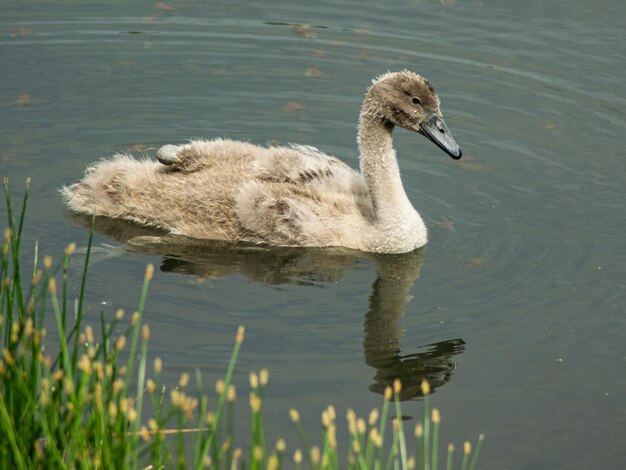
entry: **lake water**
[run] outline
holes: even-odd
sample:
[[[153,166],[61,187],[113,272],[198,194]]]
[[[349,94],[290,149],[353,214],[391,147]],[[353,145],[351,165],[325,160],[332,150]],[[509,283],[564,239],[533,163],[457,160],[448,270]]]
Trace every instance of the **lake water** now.
[[[269,367],[270,383],[265,405],[270,439],[293,434],[287,411],[297,407],[312,438],[319,435],[319,413],[333,403],[342,417],[349,406],[362,416],[381,403],[380,392],[389,379],[400,377],[409,387],[426,375],[437,389],[431,402],[443,411],[443,441],[456,443],[486,433],[480,467],[497,469],[626,468],[626,255],[625,251],[626,113],[626,3],[617,1],[521,2],[426,0],[379,2],[202,2],[194,0],[161,3],[113,1],[105,2],[4,2],[0,9],[0,174],[9,176],[16,200],[27,176],[33,181],[23,253],[29,257],[36,239],[42,252],[59,256],[70,240],[84,248],[88,230],[66,213],[56,189],[77,180],[89,163],[119,151],[151,156],[159,146],[196,137],[226,136],[259,144],[293,142],[315,146],[358,167],[355,132],[362,96],[371,79],[388,70],[411,69],[428,77],[440,94],[446,121],[466,155],[456,163],[423,138],[400,130],[393,134],[407,193],[430,227],[430,242],[422,251],[404,256],[376,257],[320,250],[244,250],[225,244],[123,247],[120,241],[143,230],[106,220],[100,221],[88,287],[89,321],[96,324],[100,309],[110,318],[117,308],[134,309],[147,262],[158,267],[144,318],[152,328],[151,357],[162,356],[172,385],[181,373],[199,368],[210,383],[225,369],[238,324],[248,330],[235,381],[240,386],[239,433],[244,441],[247,431],[247,376],[249,371]],[[410,389],[404,413],[418,416],[421,402]],[[75,255],[76,285],[82,255]]]

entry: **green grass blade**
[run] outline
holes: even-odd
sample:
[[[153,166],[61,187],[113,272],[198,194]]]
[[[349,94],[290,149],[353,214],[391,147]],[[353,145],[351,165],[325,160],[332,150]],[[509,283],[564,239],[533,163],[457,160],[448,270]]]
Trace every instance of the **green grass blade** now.
[[[485,434],[480,434],[477,442],[473,457],[471,462],[470,469],[471,470],[475,470],[477,464],[480,451],[482,447],[483,442],[485,438]]]
[[[453,444],[449,444],[448,448],[447,457],[446,470],[452,470],[453,456],[454,450],[454,446]]]
[[[27,470],[29,467],[24,460],[23,455],[28,455],[25,449],[20,448],[17,440],[19,433],[13,424],[15,424],[10,415],[5,405],[4,398],[1,394],[0,397],[0,422],[3,430],[2,434],[7,438],[10,444],[13,454],[12,453],[17,468],[21,470]]]
[[[78,304],[76,314],[76,322],[74,327],[69,336],[70,340],[74,334],[78,334],[84,315],[83,304],[84,306],[84,295],[86,287],[88,268],[93,243],[95,222],[95,213],[92,218],[85,259],[82,272],[81,283],[78,300]],[[75,345],[73,353],[73,363],[76,363],[78,352],[78,342],[75,342]]]
[[[232,376],[239,352],[244,339],[244,335],[245,329],[241,326],[237,329],[236,340],[224,380],[224,388],[218,398],[218,402],[216,408],[214,422],[214,429],[218,428],[223,411],[223,407],[227,391],[232,379]],[[200,457],[200,461],[204,461],[205,456],[208,455],[209,450],[212,446],[215,433],[210,433],[204,443]]]
[[[143,312],[145,307],[149,285],[154,273],[154,268],[152,264],[148,264],[145,271],[144,281],[140,297],[139,305],[137,311],[133,316],[132,322],[134,322],[132,333],[133,333],[127,365],[127,371],[124,385],[124,389],[126,392],[129,388],[130,381],[133,375],[133,370],[136,359],[135,355],[138,342],[142,319]]]

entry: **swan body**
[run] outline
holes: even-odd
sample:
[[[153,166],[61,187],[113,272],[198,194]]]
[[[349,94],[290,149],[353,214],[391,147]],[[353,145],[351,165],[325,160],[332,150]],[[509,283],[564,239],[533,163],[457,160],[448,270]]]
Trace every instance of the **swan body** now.
[[[243,142],[223,139],[195,140],[180,146],[166,145],[157,152],[157,161],[139,160],[120,154],[90,166],[80,182],[60,189],[69,208],[76,212],[118,218],[167,230],[171,233],[202,239],[225,240],[283,246],[340,246],[376,253],[402,253],[414,250],[427,242],[427,232],[424,222],[410,202],[403,188],[391,135],[396,125],[424,134],[455,159],[461,157],[461,152],[444,123],[435,91],[426,79],[409,71],[386,74],[374,80],[366,95],[361,111],[358,136],[361,172],[357,172],[336,158],[309,146],[262,147]]]

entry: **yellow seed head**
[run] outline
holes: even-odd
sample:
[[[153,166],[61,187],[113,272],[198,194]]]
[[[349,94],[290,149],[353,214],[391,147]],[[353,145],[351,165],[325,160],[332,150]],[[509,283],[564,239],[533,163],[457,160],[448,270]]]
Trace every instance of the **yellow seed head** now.
[[[155,373],[158,374],[161,372],[162,368],[162,362],[160,358],[155,358],[153,365]]]
[[[91,326],[87,326],[85,329],[85,333],[86,341],[89,343],[93,343],[94,341],[94,335],[93,330]]]
[[[152,379],[148,379],[146,383],[146,388],[147,392],[152,396],[156,388],[156,384],[155,383]]]
[[[72,242],[66,247],[65,252],[66,256],[70,256],[75,252],[76,248],[76,244]]]
[[[55,295],[57,291],[57,287],[56,280],[55,278],[51,278],[48,283],[48,288],[49,292],[53,295]]]
[[[188,373],[182,373],[180,378],[179,381],[179,387],[184,388],[188,385],[190,377]]]
[[[255,372],[251,372],[249,375],[249,379],[250,385],[252,389],[257,389],[259,384],[258,381],[258,377],[256,373]]]
[[[234,402],[236,399],[236,390],[235,386],[231,384],[228,388],[226,397],[229,402]]]
[[[418,439],[424,436],[424,429],[422,424],[418,422],[415,428],[415,435]]]
[[[52,267],[53,262],[51,256],[45,256],[44,259],[43,263],[44,267],[46,270],[50,270]]]
[[[37,270],[32,279],[32,284],[34,285],[38,285],[41,280],[42,276],[42,272],[41,270]]]
[[[328,415],[327,409],[322,412],[321,419],[322,425],[326,428],[332,424],[332,421]]]
[[[87,350],[87,355],[90,359],[94,359],[96,355],[96,348],[92,346],[89,346]]]
[[[413,470],[415,467],[415,458],[412,456],[411,455],[408,459],[407,463],[407,467],[409,470]]]
[[[253,450],[253,456],[254,460],[258,462],[262,461],[264,455],[263,448],[259,446],[255,446]]]
[[[328,444],[331,449],[336,449],[337,447],[336,432],[336,426],[333,424],[327,428],[327,431],[326,436]]]
[[[118,321],[123,319],[125,313],[123,309],[118,309],[115,314],[115,316]]]
[[[299,422],[300,418],[300,416],[296,409],[291,408],[289,412],[291,420],[295,423]]]
[[[389,386],[387,386],[384,393],[384,397],[386,401],[391,401],[393,396],[393,392],[391,387]]]
[[[285,451],[286,449],[286,443],[284,439],[280,438],[279,438],[276,443],[276,445],[275,447],[277,451],[281,453]]]
[[[42,460],[44,456],[44,453],[43,440],[36,440],[33,445],[34,447],[35,453],[38,459]]]
[[[131,317],[131,326],[135,326],[138,323],[140,315],[138,311],[134,311]]]
[[[116,342],[116,349],[118,350],[123,350],[126,344],[126,337],[122,335],[123,336],[120,336]]]
[[[124,384],[123,380],[118,378],[118,379],[115,380],[113,384],[113,391],[116,395],[117,394],[123,389],[124,385]]]
[[[50,403],[50,383],[48,378],[42,378],[41,381],[41,387],[40,400],[41,402],[44,406]],[[0,375],[2,375],[2,363],[0,360]]]
[[[115,402],[110,402],[108,408],[108,413],[111,420],[113,422],[117,415],[117,406]]]
[[[129,421],[129,422],[133,423],[136,420],[137,416],[137,412],[135,409],[131,408],[129,408],[127,412],[127,417]]]
[[[147,324],[143,324],[145,325],[142,325],[142,337],[144,342],[149,340],[150,334],[150,330],[148,325]]]
[[[149,428],[152,433],[156,433],[158,430],[158,425],[155,419],[150,419],[148,422],[148,426]]]
[[[144,425],[142,425],[139,433],[140,437],[146,442],[150,440],[150,434],[146,426]]]
[[[353,452],[357,454],[360,453],[361,449],[361,448],[360,444],[358,440],[353,440],[352,443],[352,448]]]
[[[429,382],[425,379],[423,379],[421,385],[421,389],[423,396],[426,396],[430,394],[431,388]]]
[[[370,440],[375,446],[379,448],[382,447],[382,437],[381,437],[377,428],[373,428],[370,432]]]
[[[180,392],[177,390],[172,390],[170,394],[171,401],[173,406],[178,407],[182,405],[182,402],[184,398],[184,394]]]
[[[302,463],[303,457],[302,453],[300,449],[297,449],[294,453],[293,459],[296,464],[298,464]]]
[[[348,409],[346,416],[346,417],[348,424],[349,433],[352,434],[356,434],[357,432],[357,419],[354,410],[350,409]]]
[[[279,467],[279,461],[278,457],[274,454],[272,454],[268,460],[268,462],[267,466],[268,470],[277,470]]]
[[[311,448],[310,452],[310,456],[311,460],[314,465],[318,465],[320,463],[321,457],[321,453],[319,447],[315,446]]]
[[[469,441],[465,441],[464,444],[464,454],[468,455],[471,453],[472,447],[470,442]]]
[[[378,409],[374,408],[375,409],[372,409],[369,415],[368,422],[368,423],[370,426],[374,426],[378,420],[379,416],[379,412]]]
[[[183,410],[185,414],[188,418],[192,418],[193,414],[193,412],[197,407],[198,403],[198,399],[194,398],[186,397],[186,398],[183,404]]]
[[[20,327],[19,323],[16,321],[14,321],[11,326],[11,342],[16,343],[18,340],[19,335]]]
[[[441,418],[439,410],[437,408],[433,408],[431,417],[434,424],[439,424],[441,420]]]
[[[222,445],[222,452],[224,452],[224,453],[230,449],[232,443],[232,439],[230,436],[226,438]]]
[[[244,341],[245,328],[243,326],[239,326],[236,335],[236,341],[239,345],[240,344]]]
[[[33,334],[34,333],[33,320],[30,318],[28,318],[25,323],[24,328],[24,333],[27,338],[30,338]]]
[[[225,384],[223,380],[222,379],[218,379],[216,382],[215,388],[218,395],[221,395],[225,390]]]
[[[205,421],[208,426],[212,426],[215,421],[215,416],[212,412],[208,412],[206,416]]]
[[[145,278],[143,278],[147,281],[150,281],[153,277],[154,271],[154,267],[152,264],[148,264],[146,267],[145,274]]]
[[[359,418],[357,422],[357,428],[359,433],[361,434],[365,434],[367,429],[367,427],[365,421],[361,418]]]
[[[262,387],[264,387],[267,385],[269,378],[269,372],[268,370],[264,368],[259,371],[259,382]]]
[[[96,406],[99,410],[102,410],[103,408],[102,391],[102,387],[101,383],[97,382],[96,383],[94,389],[94,399]]]
[[[402,389],[402,385],[400,380],[399,379],[395,379],[393,383],[394,393],[397,395],[399,395]]]
[[[64,392],[68,395],[74,394],[73,393],[75,389],[73,381],[66,377],[63,381],[63,386]]]
[[[251,393],[250,396],[250,406],[253,413],[259,413],[261,409],[261,398],[257,395],[255,393]]]
[[[91,362],[88,356],[84,354],[80,357],[78,364],[78,367],[83,373],[87,374],[91,374],[92,371]]]
[[[448,453],[453,453],[455,449],[455,447],[453,443],[450,443],[448,446]]]

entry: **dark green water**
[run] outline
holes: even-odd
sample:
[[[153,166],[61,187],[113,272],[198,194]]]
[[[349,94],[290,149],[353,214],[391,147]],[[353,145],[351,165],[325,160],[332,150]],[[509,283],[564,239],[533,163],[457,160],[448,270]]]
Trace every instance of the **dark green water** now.
[[[341,416],[350,405],[362,416],[381,403],[380,388],[393,376],[416,384],[425,373],[437,387],[432,402],[443,411],[443,440],[459,443],[484,431],[487,436],[480,466],[493,469],[620,468],[626,467],[626,256],[624,247],[626,187],[626,89],[625,85],[626,4],[617,1],[521,2],[464,1],[320,2],[174,2],[163,4],[115,2],[4,2],[0,8],[0,174],[9,176],[16,198],[27,175],[33,179],[25,255],[39,239],[42,253],[59,254],[70,240],[84,246],[88,231],[67,216],[56,189],[79,178],[87,164],[116,152],[151,155],[161,145],[198,137],[228,136],[257,143],[292,142],[313,145],[358,166],[355,131],[361,99],[370,79],[388,70],[407,68],[429,77],[441,95],[447,123],[466,155],[459,163],[450,160],[425,139],[398,130],[395,141],[407,193],[430,227],[430,242],[422,252],[406,256],[376,258],[312,250],[263,250],[250,252],[223,245],[117,248],[129,227],[101,222],[89,285],[90,321],[102,310],[111,317],[119,306],[131,310],[136,304],[145,265],[153,262],[158,268],[145,317],[152,330],[151,355],[163,357],[172,385],[181,372],[200,369],[211,383],[225,369],[237,325],[246,325],[247,337],[236,378],[240,388],[240,436],[246,436],[246,386],[248,371],[269,367],[270,383],[265,404],[270,438],[292,435],[287,410],[296,406],[312,436],[319,432],[319,412],[333,403]],[[404,413],[416,416],[422,403],[407,402]]]

